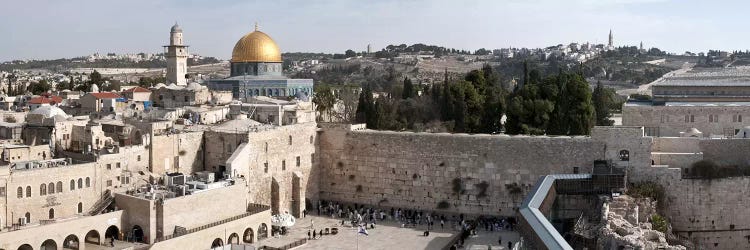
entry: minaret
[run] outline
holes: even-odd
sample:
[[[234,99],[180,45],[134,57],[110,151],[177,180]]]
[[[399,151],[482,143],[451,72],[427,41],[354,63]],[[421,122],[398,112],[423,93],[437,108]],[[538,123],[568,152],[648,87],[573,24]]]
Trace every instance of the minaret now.
[[[643,42],[641,40],[640,45],[640,50],[643,51],[644,50],[643,46]]]
[[[612,31],[610,28],[608,39],[608,46],[611,47],[613,46],[613,36]]]
[[[177,23],[171,28],[170,37],[170,44],[165,46],[165,56],[167,61],[166,84],[174,83],[177,85],[187,85],[186,77],[187,71],[187,56],[188,58],[187,46],[183,44],[183,33],[181,27]]]

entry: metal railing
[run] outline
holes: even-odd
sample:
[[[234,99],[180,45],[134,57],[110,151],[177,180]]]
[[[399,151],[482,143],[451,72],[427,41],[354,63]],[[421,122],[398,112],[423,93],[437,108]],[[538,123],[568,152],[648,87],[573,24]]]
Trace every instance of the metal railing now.
[[[307,243],[307,239],[303,238],[302,238],[291,243],[283,245],[284,246],[276,247],[264,246],[259,249],[268,250],[286,250],[303,245]]]

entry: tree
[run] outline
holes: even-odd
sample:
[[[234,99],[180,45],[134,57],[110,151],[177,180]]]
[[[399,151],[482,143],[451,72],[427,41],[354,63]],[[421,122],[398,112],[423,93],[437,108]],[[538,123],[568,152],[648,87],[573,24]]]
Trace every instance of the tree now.
[[[407,77],[405,77],[403,82],[403,86],[402,99],[406,99],[413,98],[415,95],[415,90],[412,81]]]
[[[45,93],[51,89],[51,87],[46,80],[41,80],[38,82],[33,82],[28,86],[27,90],[31,92],[32,94],[37,95],[44,93]]]
[[[610,108],[613,99],[610,95],[612,91],[606,91],[602,85],[600,81],[598,81],[592,95],[592,100],[595,111],[596,116],[595,121],[597,126],[610,126],[614,124],[614,121],[610,119],[611,115]]]
[[[591,100],[591,91],[588,82],[586,82],[580,74],[569,74],[566,87],[567,91],[565,96],[569,105],[568,107],[566,119],[569,126],[569,135],[588,135],[594,124],[594,107]]]
[[[336,99],[330,86],[323,84],[321,85],[316,85],[315,96],[312,101],[315,105],[315,109],[319,115],[317,121],[331,121],[331,113],[333,109],[336,102]]]
[[[356,57],[356,52],[350,49],[345,51],[345,57],[347,58]]]

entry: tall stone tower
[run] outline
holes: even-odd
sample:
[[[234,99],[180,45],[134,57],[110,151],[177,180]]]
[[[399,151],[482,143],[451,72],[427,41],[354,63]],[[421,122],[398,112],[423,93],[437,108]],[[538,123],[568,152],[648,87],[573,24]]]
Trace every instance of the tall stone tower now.
[[[187,71],[187,56],[188,58],[187,46],[183,42],[183,33],[181,28],[176,22],[175,25],[171,27],[170,38],[170,44],[165,46],[164,45],[167,63],[167,67],[166,78],[167,84],[175,83],[177,85],[187,85],[186,77]]]
[[[611,47],[613,46],[613,36],[612,31],[610,28],[608,39],[608,46]]]

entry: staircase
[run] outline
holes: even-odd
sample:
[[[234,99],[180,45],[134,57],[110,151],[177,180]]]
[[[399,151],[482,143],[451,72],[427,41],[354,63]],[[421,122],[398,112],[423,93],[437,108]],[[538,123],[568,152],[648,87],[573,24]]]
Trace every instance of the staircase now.
[[[108,189],[102,196],[102,198],[97,201],[91,208],[88,212],[87,214],[91,216],[101,214],[114,200],[114,195],[113,197]]]

